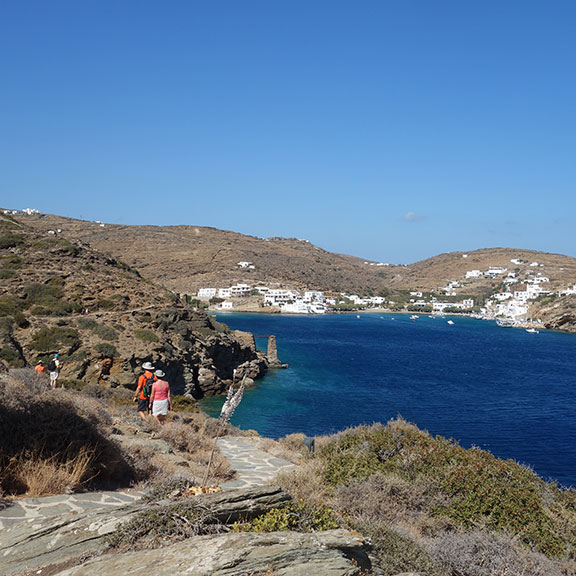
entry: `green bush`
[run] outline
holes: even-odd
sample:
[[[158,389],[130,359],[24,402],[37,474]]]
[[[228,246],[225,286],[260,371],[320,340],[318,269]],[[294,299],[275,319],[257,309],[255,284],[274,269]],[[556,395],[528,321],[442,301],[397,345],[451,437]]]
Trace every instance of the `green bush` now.
[[[109,341],[114,341],[118,340],[118,334],[114,328],[110,326],[106,325],[98,324],[94,329],[94,333],[102,339]]]
[[[25,367],[26,363],[24,359],[21,355],[17,348],[11,342],[5,342],[0,348],[0,359],[4,361],[9,367],[14,368],[21,368]]]
[[[0,237],[0,249],[6,249],[13,248],[20,245],[24,243],[24,237],[20,234],[15,233],[10,231],[3,233]]]
[[[17,313],[22,310],[23,306],[22,300],[14,296],[10,295],[4,295],[0,297],[0,316],[13,316]]]
[[[113,358],[118,356],[118,352],[115,346],[109,343],[100,343],[94,346],[95,352],[102,358],[106,357],[107,358]]]
[[[153,331],[144,329],[135,329],[133,333],[135,337],[146,342],[159,342],[159,338]]]
[[[369,428],[363,427],[339,436],[319,452],[324,463],[322,475],[328,484],[336,487],[356,478],[366,478],[375,473],[392,474],[409,481],[427,482],[446,498],[446,502],[433,508],[429,513],[438,517],[445,516],[466,528],[482,524],[493,529],[521,535],[524,542],[551,556],[560,556],[568,553],[574,557],[576,546],[576,511],[567,504],[576,502],[576,497],[568,496],[538,477],[535,473],[511,460],[502,460],[481,449],[465,449],[454,442],[440,437],[435,438],[402,421],[394,421],[385,426],[377,425]]]
[[[32,306],[31,313],[36,316],[50,315],[57,316],[65,316],[74,313],[78,313],[82,308],[81,303],[72,299],[66,298],[62,287],[63,281],[60,277],[54,276],[47,282],[43,284],[35,283],[27,285],[24,290],[24,295],[26,306]]]
[[[334,512],[326,506],[300,500],[295,502],[291,502],[278,508],[274,508],[247,523],[237,522],[232,526],[232,531],[239,532],[243,531],[258,532],[290,531],[309,532],[335,529],[339,527]]]
[[[199,409],[194,399],[187,396],[177,395],[171,396],[171,401],[172,411],[177,412],[187,412],[198,411]]]
[[[77,324],[79,328],[86,330],[94,330],[98,325],[98,324],[94,319],[88,318],[81,318],[77,319]]]
[[[54,352],[61,348],[76,349],[82,344],[78,331],[69,327],[61,327],[57,326],[52,328],[42,328],[34,334],[30,345],[32,349],[41,352],[49,353]]]

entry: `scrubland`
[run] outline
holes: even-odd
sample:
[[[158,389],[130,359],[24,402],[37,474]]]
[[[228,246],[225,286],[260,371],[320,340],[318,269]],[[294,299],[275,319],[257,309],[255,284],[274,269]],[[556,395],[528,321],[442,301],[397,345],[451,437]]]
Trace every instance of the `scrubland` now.
[[[299,463],[297,469],[276,479],[292,495],[292,501],[257,517],[225,525],[187,503],[184,509],[175,501],[125,526],[110,538],[110,545],[121,550],[125,547],[166,545],[173,540],[222,531],[318,531],[339,526],[358,531],[370,541],[372,567],[365,574],[391,575],[410,572],[432,576],[566,576],[576,574],[576,493],[540,479],[533,471],[510,460],[502,460],[481,449],[466,449],[443,437],[434,437],[400,418],[383,425],[363,426],[315,439],[316,451],[310,452],[304,447],[304,434],[295,434],[279,440],[257,439],[261,447]],[[203,477],[219,423],[203,414],[181,398],[174,403],[179,407],[165,426],[140,422],[128,390],[91,386],[78,390],[48,390],[46,380],[23,368],[0,377],[0,488],[5,501],[24,496],[37,496],[88,490],[134,487],[147,488],[149,498],[163,501],[182,492]],[[234,476],[227,462],[218,454],[211,473],[210,483],[219,483]],[[158,444],[169,447],[164,453],[157,451]],[[241,433],[229,426],[225,432]]]

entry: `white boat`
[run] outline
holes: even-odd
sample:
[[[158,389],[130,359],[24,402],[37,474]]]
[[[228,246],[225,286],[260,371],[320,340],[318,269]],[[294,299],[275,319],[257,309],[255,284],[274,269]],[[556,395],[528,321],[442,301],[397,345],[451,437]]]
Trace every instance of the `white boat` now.
[[[526,332],[531,333],[538,334],[539,332],[540,331],[534,328],[528,328],[527,327]]]
[[[454,321],[450,320],[449,320],[446,322],[450,325],[454,325]]]
[[[412,320],[418,319],[420,317],[417,315],[411,315],[410,318]]]

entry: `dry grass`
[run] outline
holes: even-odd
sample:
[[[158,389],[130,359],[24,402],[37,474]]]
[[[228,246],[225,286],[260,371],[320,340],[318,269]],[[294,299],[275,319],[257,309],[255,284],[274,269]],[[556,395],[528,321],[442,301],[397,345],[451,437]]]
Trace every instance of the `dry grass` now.
[[[63,461],[55,456],[44,461],[30,456],[24,453],[11,459],[7,467],[6,474],[11,477],[14,484],[22,486],[22,491],[29,497],[35,497],[75,492],[83,488],[91,479],[90,474],[95,456],[91,449],[80,450],[74,458]]]
[[[134,473],[118,446],[108,438],[111,420],[100,402],[66,390],[45,390],[40,379],[30,370],[19,370],[14,377],[3,378],[0,384],[0,393],[2,400],[0,407],[0,491],[13,495],[41,495],[76,490],[82,487],[111,487],[128,484],[134,478]]]

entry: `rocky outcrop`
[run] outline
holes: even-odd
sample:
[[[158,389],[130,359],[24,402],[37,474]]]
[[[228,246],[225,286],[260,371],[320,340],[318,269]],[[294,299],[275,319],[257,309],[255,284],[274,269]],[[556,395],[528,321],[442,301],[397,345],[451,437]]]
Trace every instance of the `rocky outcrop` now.
[[[88,576],[106,574],[143,574],[147,576],[183,574],[233,576],[271,573],[288,576],[316,574],[339,576],[360,574],[360,567],[369,565],[364,541],[360,535],[342,529],[310,534],[287,532],[265,534],[247,533],[230,533],[194,537],[170,545],[167,541],[161,549],[149,549],[122,553],[109,548],[106,537],[141,512],[169,505],[164,502],[154,504],[138,502],[110,508],[63,513],[16,523],[0,532],[0,575],[31,573],[44,573]],[[252,518],[287,501],[290,496],[279,488],[268,486],[235,490],[229,492],[201,495],[177,503],[193,502],[205,509],[210,509],[211,522],[228,524],[240,518]]]
[[[116,555],[108,555],[89,561],[82,565],[59,572],[63,576],[100,576],[104,574],[120,574],[134,576],[172,576],[176,574],[186,574],[192,576],[263,576],[270,574],[277,576],[356,576],[362,574],[359,559],[367,564],[364,542],[359,534],[343,530],[332,530],[310,534],[304,534],[292,532],[278,532],[265,534],[241,533],[197,537],[159,550],[148,550]]]
[[[58,352],[63,363],[61,379],[105,386],[135,387],[143,361],[151,361],[165,372],[175,394],[187,394],[196,398],[222,392],[233,377],[234,370],[239,368],[251,378],[261,377],[267,367],[264,355],[256,351],[254,339],[244,333],[236,334],[202,311],[198,311],[162,286],[143,279],[140,274],[124,263],[100,253],[83,243],[71,242],[63,233],[44,235],[0,216],[0,238],[13,240],[0,242],[0,273],[4,275],[0,291],[0,335],[4,344],[0,349],[0,362],[11,368],[32,366]]]

